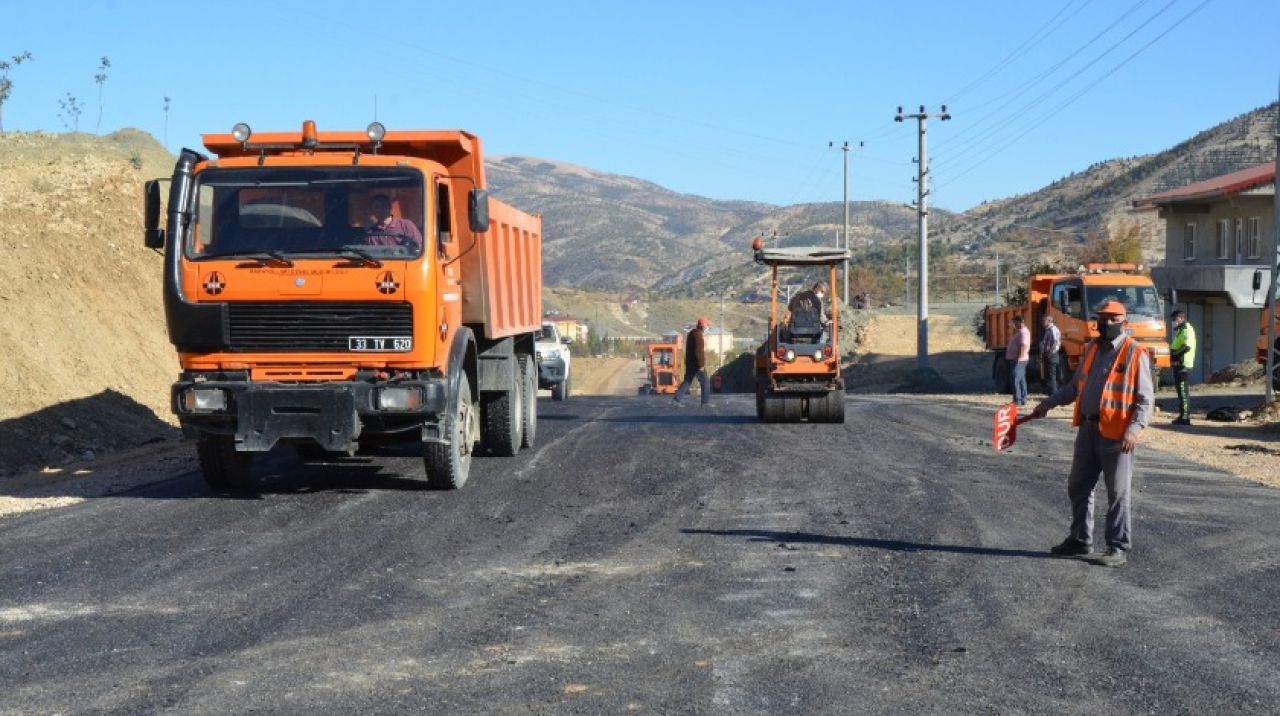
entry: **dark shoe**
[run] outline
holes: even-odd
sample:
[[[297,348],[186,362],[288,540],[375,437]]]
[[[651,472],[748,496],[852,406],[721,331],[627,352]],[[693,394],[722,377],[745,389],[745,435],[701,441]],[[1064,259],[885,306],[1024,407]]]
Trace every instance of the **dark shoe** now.
[[[1068,537],[1061,543],[1051,548],[1050,552],[1055,555],[1059,556],[1070,557],[1085,556],[1090,554],[1091,548],[1089,544],[1080,541],[1074,538]]]
[[[1092,560],[1093,563],[1102,566],[1116,568],[1124,566],[1127,562],[1127,556],[1125,550],[1109,546],[1103,555]]]
[[[1187,417],[1179,417],[1172,421],[1172,425],[1186,426],[1190,426],[1192,421]]]

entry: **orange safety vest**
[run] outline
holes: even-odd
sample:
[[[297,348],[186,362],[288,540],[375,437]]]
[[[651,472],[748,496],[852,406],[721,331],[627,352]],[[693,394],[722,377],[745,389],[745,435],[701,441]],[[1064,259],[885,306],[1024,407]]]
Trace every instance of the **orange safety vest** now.
[[[1135,409],[1141,363],[1146,353],[1131,336],[1127,336],[1117,350],[1118,354],[1112,369],[1104,382],[1099,409],[1099,430],[1104,437],[1114,440],[1122,439],[1128,427]],[[1084,420],[1081,402],[1090,368],[1099,348],[1094,342],[1088,349],[1076,386],[1077,390],[1072,426],[1079,426]]]

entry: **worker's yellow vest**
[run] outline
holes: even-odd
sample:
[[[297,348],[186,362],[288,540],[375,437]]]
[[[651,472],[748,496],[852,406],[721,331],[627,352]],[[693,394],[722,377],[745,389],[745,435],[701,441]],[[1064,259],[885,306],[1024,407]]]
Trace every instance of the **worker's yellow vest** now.
[[[1099,408],[1099,431],[1106,438],[1116,440],[1123,438],[1135,409],[1141,361],[1145,359],[1145,352],[1132,337],[1127,336],[1119,347],[1116,360],[1104,383]],[[1072,424],[1077,427],[1083,422],[1084,414],[1081,408],[1081,401],[1089,372],[1098,350],[1097,343],[1091,343],[1077,379],[1077,391]]]

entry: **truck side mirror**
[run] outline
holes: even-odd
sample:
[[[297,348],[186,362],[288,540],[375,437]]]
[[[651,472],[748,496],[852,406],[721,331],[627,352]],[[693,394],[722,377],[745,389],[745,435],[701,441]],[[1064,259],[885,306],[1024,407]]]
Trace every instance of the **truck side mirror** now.
[[[479,233],[487,232],[490,224],[489,213],[489,196],[486,190],[474,188],[469,192],[468,201],[469,224],[472,232]]]
[[[144,185],[144,244],[147,248],[156,249],[162,249],[165,244],[165,230],[159,227],[161,202],[160,185],[161,179],[147,181]]]
[[[1252,281],[1252,287],[1253,291],[1257,291],[1261,288],[1262,278],[1261,270],[1257,268],[1253,274]]]

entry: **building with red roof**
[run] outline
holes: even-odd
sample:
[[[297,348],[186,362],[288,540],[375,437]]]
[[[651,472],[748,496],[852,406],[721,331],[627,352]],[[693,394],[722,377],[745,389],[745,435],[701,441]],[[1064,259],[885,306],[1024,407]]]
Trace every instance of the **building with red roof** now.
[[[1134,211],[1157,211],[1165,227],[1165,261],[1152,272],[1157,286],[1170,300],[1171,308],[1181,308],[1197,331],[1200,348],[1192,378],[1200,380],[1229,364],[1252,359],[1275,256],[1275,162],[1268,162],[1145,197],[1133,202]]]

